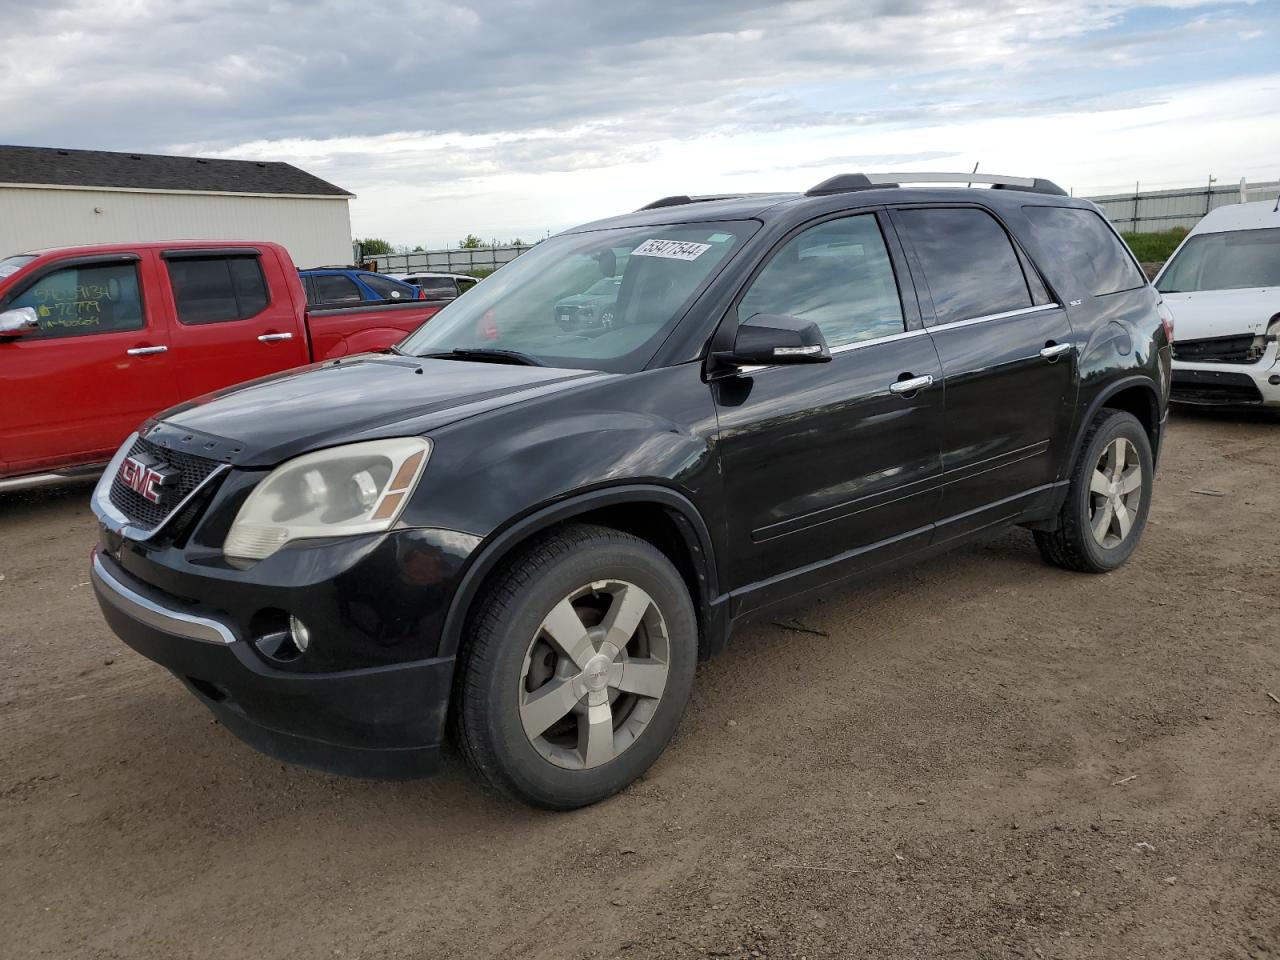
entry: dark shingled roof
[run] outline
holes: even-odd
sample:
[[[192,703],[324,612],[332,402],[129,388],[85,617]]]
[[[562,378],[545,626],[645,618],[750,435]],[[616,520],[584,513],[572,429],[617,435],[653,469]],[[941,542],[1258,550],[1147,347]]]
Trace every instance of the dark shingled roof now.
[[[0,183],[234,193],[351,196],[349,192],[287,163],[265,162],[0,145]]]

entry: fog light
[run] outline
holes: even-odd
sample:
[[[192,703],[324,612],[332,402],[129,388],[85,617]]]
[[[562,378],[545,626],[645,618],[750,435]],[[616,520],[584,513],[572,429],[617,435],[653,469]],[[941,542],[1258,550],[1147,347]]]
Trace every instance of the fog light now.
[[[1274,374],[1269,377],[1269,384],[1275,386],[1280,384],[1280,374]]]
[[[291,640],[300,653],[304,653],[308,648],[310,641],[309,631],[303,622],[296,617],[291,615],[289,620]]]

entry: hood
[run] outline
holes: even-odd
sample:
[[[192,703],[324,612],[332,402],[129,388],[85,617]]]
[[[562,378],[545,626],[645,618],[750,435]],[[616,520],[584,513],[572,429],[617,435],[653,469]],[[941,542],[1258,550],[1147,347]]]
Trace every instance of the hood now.
[[[159,433],[176,449],[196,443],[239,466],[273,466],[287,458],[327,446],[387,436],[414,435],[504,405],[582,382],[612,375],[599,372],[478,362],[371,355],[363,355],[295,370],[200,397],[157,415],[160,423],[148,429],[147,436],[160,440]]]
[[[1265,333],[1271,319],[1280,313],[1280,287],[1162,294],[1163,300],[1174,317],[1174,341],[1196,340],[1230,336],[1257,335]]]

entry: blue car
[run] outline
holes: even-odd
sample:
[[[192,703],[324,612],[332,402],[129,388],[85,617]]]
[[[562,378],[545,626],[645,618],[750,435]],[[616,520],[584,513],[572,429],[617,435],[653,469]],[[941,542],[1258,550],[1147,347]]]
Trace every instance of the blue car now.
[[[370,271],[336,267],[303,270],[299,271],[306,292],[308,306],[320,308],[347,306],[364,303],[381,303],[425,299],[425,292],[417,286]]]

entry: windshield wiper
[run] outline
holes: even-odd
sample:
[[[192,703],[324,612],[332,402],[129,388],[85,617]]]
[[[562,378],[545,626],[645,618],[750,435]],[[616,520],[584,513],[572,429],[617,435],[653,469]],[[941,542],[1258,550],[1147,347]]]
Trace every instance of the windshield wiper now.
[[[492,348],[456,348],[450,351],[419,355],[423,358],[432,359],[452,359],[534,366],[546,366],[542,361],[530,355],[516,351]]]

